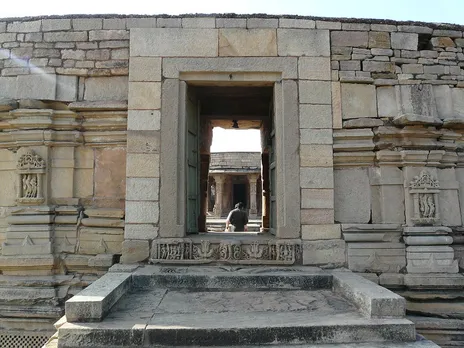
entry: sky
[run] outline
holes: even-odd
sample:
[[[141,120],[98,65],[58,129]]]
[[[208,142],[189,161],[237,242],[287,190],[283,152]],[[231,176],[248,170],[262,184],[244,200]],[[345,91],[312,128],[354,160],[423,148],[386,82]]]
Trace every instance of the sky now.
[[[291,15],[331,17],[388,19],[394,20],[460,24],[464,25],[464,0],[306,0],[125,0],[84,0],[74,1],[52,0],[23,0],[18,3],[8,2],[8,6],[0,6],[0,18],[76,14],[133,14],[148,15],[165,14],[174,15],[194,13],[230,13],[245,14],[262,13],[278,15],[286,14]],[[213,143],[211,151],[215,152],[230,151],[260,151],[259,131],[243,131],[214,129],[213,134]]]

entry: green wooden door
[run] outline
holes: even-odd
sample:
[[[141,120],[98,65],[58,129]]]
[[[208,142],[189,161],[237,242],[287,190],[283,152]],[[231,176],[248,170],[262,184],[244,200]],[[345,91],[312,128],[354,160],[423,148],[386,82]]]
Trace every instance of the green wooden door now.
[[[198,233],[198,220],[200,204],[199,197],[199,127],[198,102],[192,91],[187,90],[186,107],[186,120],[187,124],[186,131],[186,141],[187,179],[187,233]]]
[[[271,233],[275,234],[277,226],[276,219],[277,208],[276,185],[276,155],[275,150],[276,146],[275,141],[276,141],[275,132],[274,107],[271,103],[270,112],[270,122],[269,145],[269,198],[270,202],[269,207],[269,229]]]

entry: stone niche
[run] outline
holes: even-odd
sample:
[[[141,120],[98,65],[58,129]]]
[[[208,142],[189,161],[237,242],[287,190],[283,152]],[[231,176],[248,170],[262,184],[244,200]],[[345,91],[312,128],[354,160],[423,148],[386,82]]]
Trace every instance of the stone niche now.
[[[412,196],[413,210],[411,220],[415,225],[434,225],[440,223],[439,208],[439,199],[440,186],[438,180],[432,176],[430,172],[423,170],[420,175],[415,177],[409,184],[409,192]]]
[[[45,200],[43,192],[43,178],[46,172],[46,165],[44,160],[32,150],[27,150],[19,159],[17,165],[18,177],[17,198],[16,200],[19,205],[37,205],[42,204]]]

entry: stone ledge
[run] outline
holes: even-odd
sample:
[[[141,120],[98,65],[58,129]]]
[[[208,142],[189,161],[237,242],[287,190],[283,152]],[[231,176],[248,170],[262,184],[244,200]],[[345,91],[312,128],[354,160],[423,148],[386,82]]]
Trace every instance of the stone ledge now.
[[[362,277],[350,272],[333,272],[333,291],[342,295],[353,303],[366,315],[371,318],[401,318],[405,316],[406,303],[405,299],[398,295]]]
[[[127,273],[107,273],[88,287],[72,298],[65,303],[65,311],[68,322],[90,321],[101,321],[106,315],[112,307],[130,288],[131,274]]]

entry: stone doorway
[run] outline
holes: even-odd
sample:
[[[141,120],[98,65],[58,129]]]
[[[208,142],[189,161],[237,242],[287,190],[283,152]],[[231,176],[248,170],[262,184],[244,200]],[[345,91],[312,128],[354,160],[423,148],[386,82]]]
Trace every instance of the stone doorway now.
[[[273,85],[249,86],[202,86],[191,84],[187,86],[186,108],[187,114],[186,148],[187,158],[187,233],[207,232],[206,220],[211,202],[211,194],[214,194],[213,214],[217,217],[225,217],[238,201],[244,203],[250,215],[255,219],[262,216],[261,227],[265,230],[269,229],[269,219],[266,213],[270,212],[271,200],[264,197],[270,197],[273,185],[269,182],[272,177],[269,173],[269,153],[273,152],[272,134],[273,98]],[[212,165],[211,156],[212,131],[214,127],[245,130],[252,129],[259,130],[260,136],[261,151],[257,153],[226,154],[218,161],[218,153]],[[242,141],[238,135],[234,141]],[[214,191],[210,189],[213,181]],[[265,192],[261,187],[268,187]],[[197,198],[192,197],[196,192]],[[198,151],[194,150],[197,145]]]
[[[248,194],[246,184],[242,183],[237,183],[233,184],[233,205],[237,204],[237,203],[241,202],[245,205],[245,209],[248,209],[249,206],[247,198]]]

